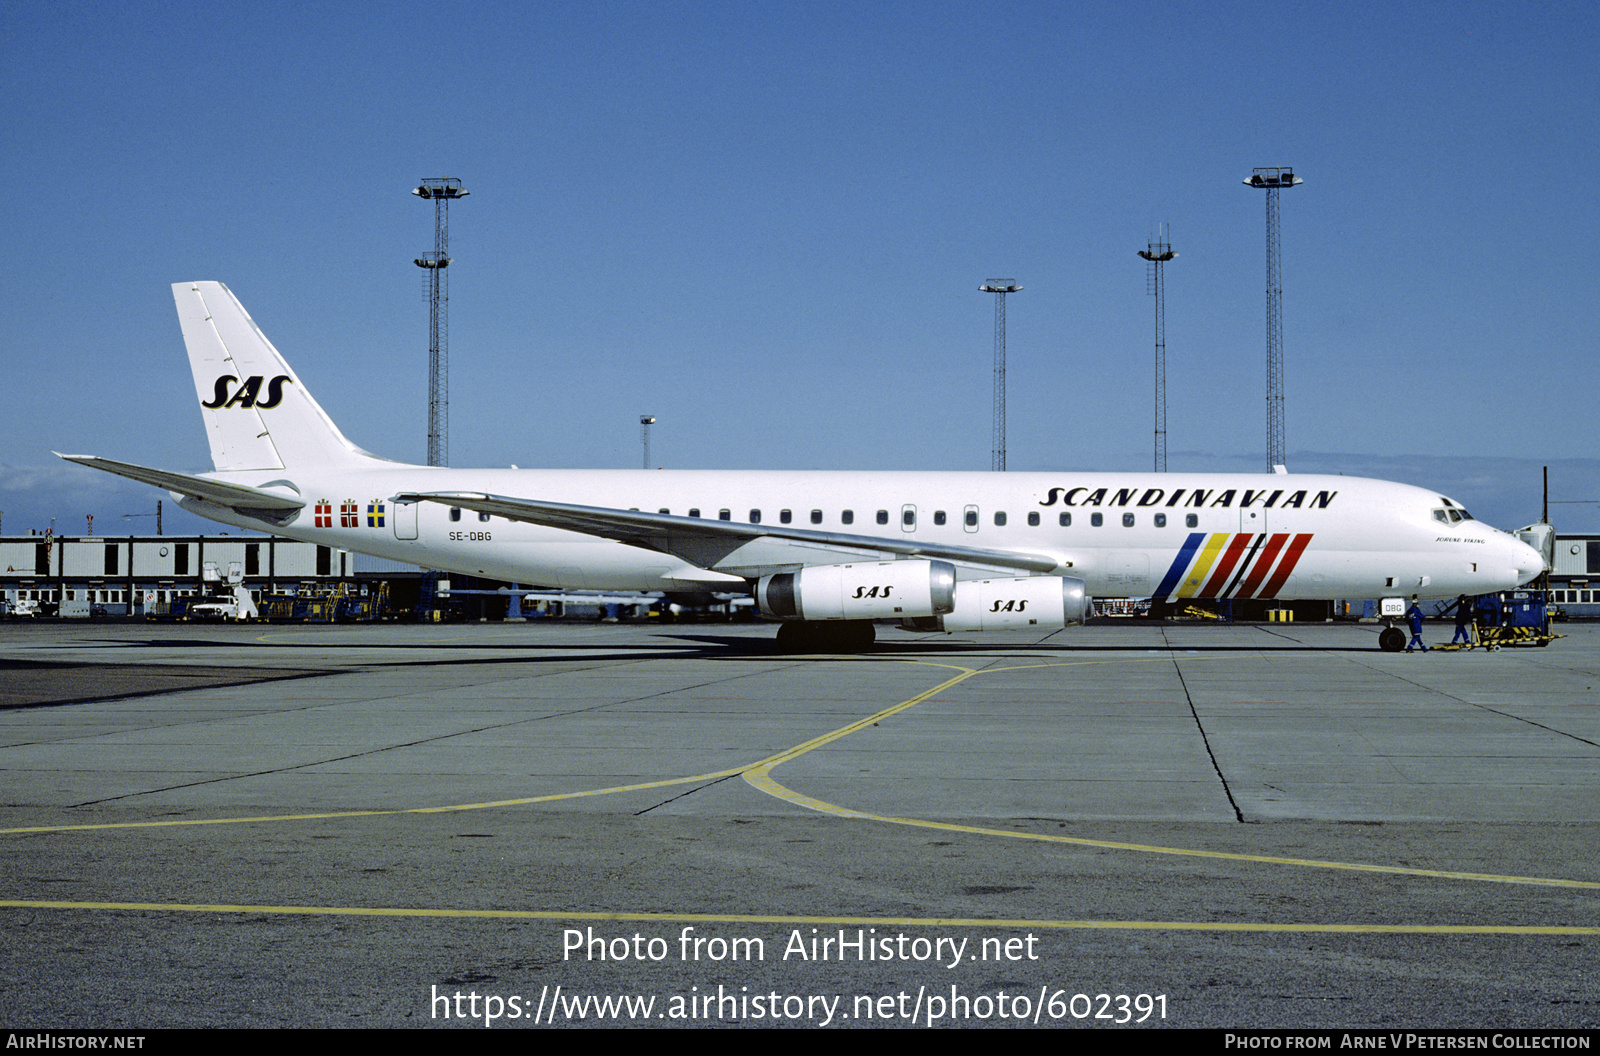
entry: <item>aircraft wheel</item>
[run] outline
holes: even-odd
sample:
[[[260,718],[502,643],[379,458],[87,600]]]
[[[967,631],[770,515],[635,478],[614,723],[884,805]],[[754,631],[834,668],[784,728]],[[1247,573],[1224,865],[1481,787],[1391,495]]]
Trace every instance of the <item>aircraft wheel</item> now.
[[[1403,651],[1407,640],[1404,631],[1395,627],[1386,627],[1379,635],[1379,646],[1383,651],[1394,652]]]

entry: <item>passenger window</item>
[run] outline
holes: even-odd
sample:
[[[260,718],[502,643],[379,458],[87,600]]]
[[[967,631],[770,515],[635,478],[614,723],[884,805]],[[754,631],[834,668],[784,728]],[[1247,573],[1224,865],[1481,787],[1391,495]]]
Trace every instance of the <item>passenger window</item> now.
[[[1005,526],[1007,522],[1007,514],[1003,511],[996,511],[994,514],[994,524],[997,526]]]
[[[853,524],[853,511],[848,509],[842,511],[840,519],[842,524],[848,525]]]
[[[1103,513],[1096,512],[1091,515],[1091,525],[1095,527],[1103,526]]]
[[[692,518],[700,518],[700,508],[690,508],[687,513],[688,516]]]
[[[1028,513],[1027,518],[1027,522],[1030,527],[1035,527],[1040,525],[1040,515],[1036,510]]]
[[[449,509],[449,520],[452,522],[459,522],[461,518],[461,509],[459,508],[453,507]]]
[[[749,512],[749,523],[754,524],[759,524],[761,521],[761,511],[758,509],[751,509]]]
[[[1133,527],[1135,524],[1135,515],[1132,513],[1124,513],[1122,517],[1122,522],[1124,527]]]
[[[975,528],[978,524],[978,511],[974,508],[970,508],[965,511],[964,519],[966,527]]]
[[[488,522],[490,519],[490,514],[483,512],[478,512],[478,520],[481,522]]]
[[[780,523],[784,524],[788,524],[792,522],[792,511],[788,509],[781,509],[779,517]]]
[[[823,522],[823,512],[819,509],[813,509],[810,513],[810,524],[819,525]]]
[[[903,508],[902,518],[904,527],[911,528],[915,527],[916,517],[916,513],[914,508],[910,507]]]
[[[933,521],[936,526],[942,526],[946,524],[947,517],[945,511],[939,510],[934,512],[933,517]]]
[[[1072,514],[1069,512],[1060,512],[1058,520],[1060,526],[1065,527],[1071,526],[1072,522]]]
[[[658,512],[664,515],[670,515],[670,508],[660,508]]]
[[[1191,513],[1186,515],[1186,527],[1193,528],[1198,526],[1198,514]]]
[[[1167,515],[1163,513],[1154,514],[1154,526],[1160,528],[1164,528],[1167,523]]]
[[[880,525],[887,525],[889,522],[889,512],[881,509],[876,512],[876,523]]]
[[[731,511],[728,509],[720,509],[718,516],[719,520],[727,521],[731,520]]]

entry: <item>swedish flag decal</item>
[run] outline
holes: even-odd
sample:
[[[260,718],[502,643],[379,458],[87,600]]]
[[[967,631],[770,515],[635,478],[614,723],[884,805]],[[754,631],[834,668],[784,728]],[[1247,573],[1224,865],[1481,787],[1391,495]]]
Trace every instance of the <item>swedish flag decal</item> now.
[[[368,503],[367,508],[367,527],[372,528],[380,528],[385,526],[385,503]]]

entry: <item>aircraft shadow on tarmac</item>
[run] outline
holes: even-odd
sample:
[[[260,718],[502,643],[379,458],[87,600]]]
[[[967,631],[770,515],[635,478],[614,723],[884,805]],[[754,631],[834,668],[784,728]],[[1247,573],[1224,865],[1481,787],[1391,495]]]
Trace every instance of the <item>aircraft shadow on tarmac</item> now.
[[[561,660],[564,655],[579,654],[591,659],[728,659],[813,656],[862,658],[969,653],[1249,653],[1262,651],[1316,653],[1378,653],[1375,639],[1358,638],[1344,645],[1308,644],[1262,627],[1265,638],[1235,644],[1149,643],[1111,644],[1073,640],[1070,632],[1058,632],[1045,641],[1016,643],[974,641],[952,635],[901,640],[881,638],[863,652],[786,652],[772,637],[667,631],[653,632],[647,642],[476,641],[469,638],[451,641],[412,642],[401,640],[340,643],[352,649],[440,654],[442,659],[411,659],[402,664],[474,663],[447,655],[464,652],[518,654],[475,662],[536,662]],[[240,649],[240,641],[221,636],[215,639],[120,639],[113,644],[135,648]],[[309,644],[303,639],[293,642],[249,642],[248,649],[303,651]],[[684,643],[680,649],[664,645],[665,641]]]

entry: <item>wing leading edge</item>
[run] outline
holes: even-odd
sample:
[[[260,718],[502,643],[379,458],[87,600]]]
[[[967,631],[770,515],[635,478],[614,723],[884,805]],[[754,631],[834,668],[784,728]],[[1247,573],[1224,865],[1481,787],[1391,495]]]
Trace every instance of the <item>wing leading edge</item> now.
[[[849,551],[942,559],[966,565],[1041,573],[1059,572],[1062,562],[1049,554],[946,545],[885,537],[808,530],[779,525],[753,524],[533,500],[470,492],[398,493],[393,500],[402,503],[425,501],[469,509],[494,516],[595,536],[671,555],[704,568],[755,571],[817,562],[796,554],[758,547],[764,541],[777,541],[832,551]]]

